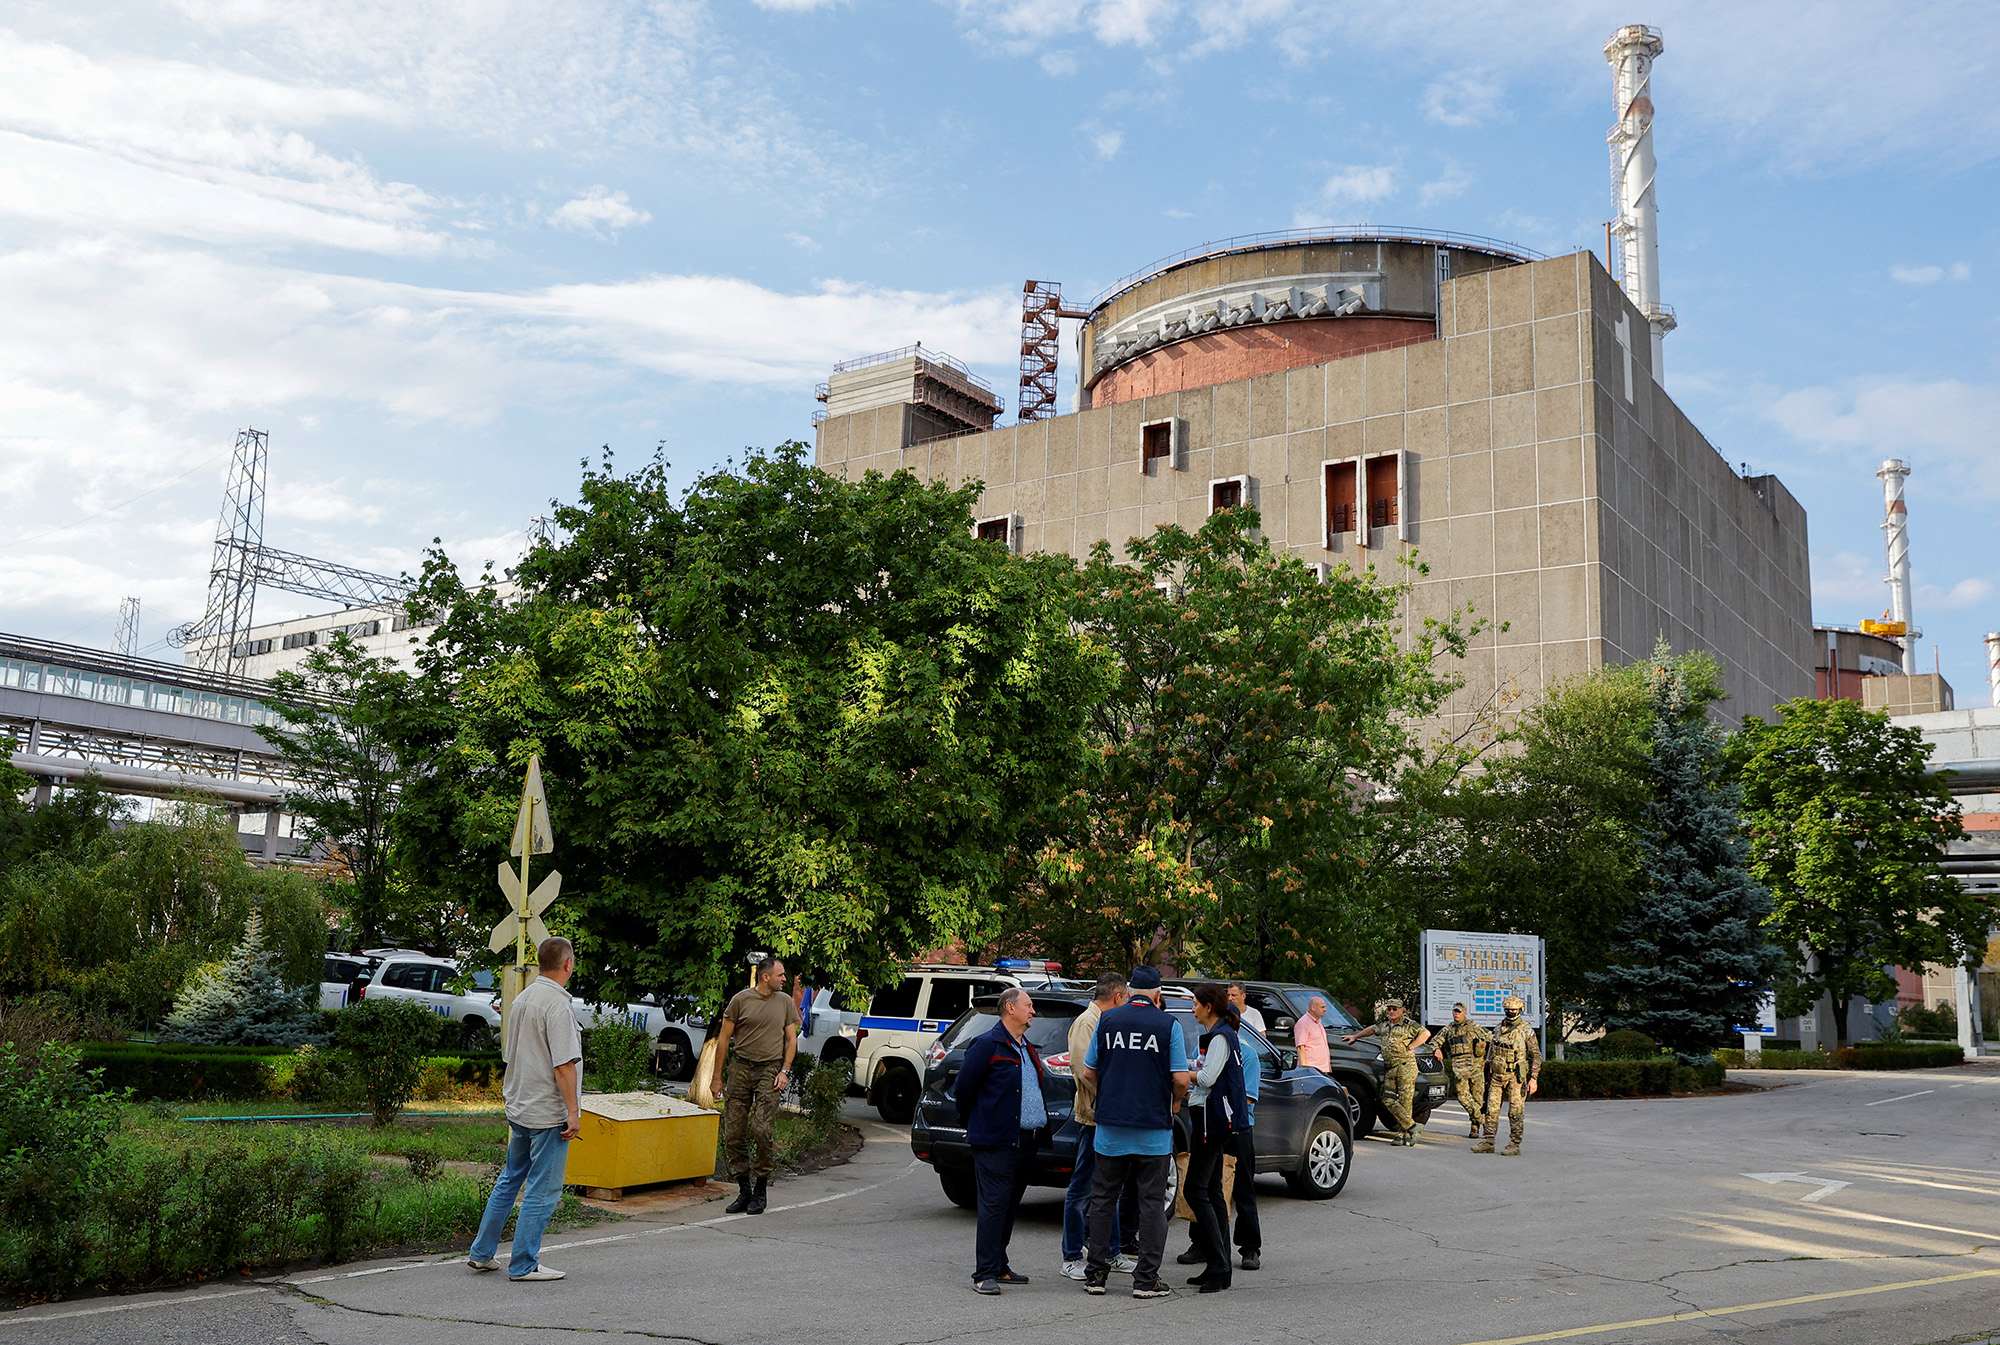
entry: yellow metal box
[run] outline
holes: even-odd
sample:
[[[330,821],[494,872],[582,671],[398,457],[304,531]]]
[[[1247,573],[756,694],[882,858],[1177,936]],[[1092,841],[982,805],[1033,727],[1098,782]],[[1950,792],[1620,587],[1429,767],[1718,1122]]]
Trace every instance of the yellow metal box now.
[[[679,1099],[649,1093],[589,1094],[582,1099],[580,1135],[569,1146],[565,1176],[566,1184],[617,1189],[711,1175],[715,1172],[720,1115]]]

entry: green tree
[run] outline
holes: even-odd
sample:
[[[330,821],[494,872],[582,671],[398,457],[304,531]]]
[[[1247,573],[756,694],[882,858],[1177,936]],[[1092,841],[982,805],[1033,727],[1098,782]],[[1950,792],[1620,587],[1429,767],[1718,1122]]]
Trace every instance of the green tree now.
[[[410,677],[389,659],[371,657],[346,633],[335,633],[331,642],[307,655],[298,670],[281,670],[269,679],[274,694],[270,705],[283,723],[258,729],[301,784],[285,796],[284,808],[305,820],[302,837],[335,848],[352,876],[349,921],[356,946],[369,946],[391,916],[390,876],[387,859],[389,828],[403,784],[414,770],[397,749],[413,735],[398,731],[397,720],[410,709]]]
[[[1697,710],[1702,698],[1680,671],[1663,661],[1650,671],[1653,729],[1649,766],[1653,787],[1638,834],[1643,892],[1618,926],[1605,969],[1589,975],[1613,1028],[1640,1032],[1684,1056],[1704,1055],[1726,1040],[1734,1023],[1746,1022],[1782,960],[1762,932],[1772,899],[1747,869],[1748,848],[1742,837],[1740,790],[1727,774],[1721,734]]]
[[[1123,563],[1101,542],[1080,575],[1074,620],[1116,658],[1117,683],[1089,710],[1094,749],[1089,776],[1073,799],[1066,826],[1039,854],[1039,889],[1013,912],[1016,940],[1038,942],[1082,965],[1128,965],[1160,956],[1216,971],[1324,981],[1330,972],[1366,962],[1381,889],[1372,879],[1376,818],[1364,804],[1416,751],[1410,723],[1434,713],[1458,683],[1437,668],[1442,655],[1462,654],[1467,634],[1458,621],[1425,623],[1407,650],[1397,647],[1404,586],[1343,567],[1328,578],[1262,540],[1253,510],[1215,514],[1197,533],[1169,525],[1128,543]]]
[[[431,764],[407,789],[394,825],[399,866],[417,884],[451,894],[488,919],[503,913],[494,865],[506,852],[528,754],[540,752],[564,890],[551,927],[574,934],[588,975],[604,995],[653,989],[717,1003],[750,948],[774,949],[817,984],[881,985],[904,959],[960,939],[986,939],[1024,866],[1011,863],[1082,769],[1084,715],[1105,681],[1104,661],[1066,620],[1066,561],[1016,557],[971,535],[976,488],[926,485],[907,472],[848,481],[809,466],[796,443],[702,479],[679,499],[660,460],[629,476],[586,470],[578,503],[553,511],[565,540],[540,545],[518,568],[523,597],[506,601],[495,583],[468,584],[434,555],[414,599],[440,621],[422,656],[412,740],[397,749]]]
[[[200,1045],[296,1046],[320,1042],[322,1034],[317,1017],[317,982],[287,985],[282,972],[283,951],[265,938],[261,913],[253,908],[242,939],[219,965],[200,972],[185,985],[161,1036],[165,1039]]]
[[[1881,1000],[1895,993],[1889,966],[1957,965],[1986,948],[1989,928],[2000,919],[2000,901],[1966,890],[1938,864],[1949,843],[1964,836],[1959,807],[1945,778],[1926,771],[1932,749],[1916,729],[1897,727],[1883,714],[1844,700],[1821,701],[1801,698],[1782,704],[1775,725],[1748,718],[1731,745],[1731,759],[1742,783],[1752,846],[1752,871],[1773,893],[1770,934],[1793,959],[1790,983],[1780,998],[1781,1013],[1806,1013],[1821,995],[1831,995],[1838,1042],[1847,1043],[1850,997]]]
[[[1480,772],[1450,783],[1450,794],[1432,805],[1452,821],[1439,915],[1450,927],[1538,934],[1547,942],[1546,992],[1551,1008],[1583,1029],[1605,1020],[1593,978],[1611,960],[1619,929],[1647,890],[1642,843],[1648,808],[1657,798],[1653,761],[1657,706],[1650,681],[1656,669],[1667,669],[1682,689],[1678,713],[1690,722],[1704,721],[1708,706],[1723,697],[1720,666],[1704,652],[1675,656],[1660,649],[1650,661],[1602,668],[1557,682],[1503,734],[1504,749],[1487,755]]]
[[[33,777],[13,766],[0,754],[0,875],[29,864],[42,855],[73,856],[83,853],[108,834],[132,812],[131,801],[104,790],[99,776],[87,774],[74,784],[53,791],[47,803],[31,808],[21,796],[36,784]],[[12,750],[17,740],[0,739],[0,746]]]

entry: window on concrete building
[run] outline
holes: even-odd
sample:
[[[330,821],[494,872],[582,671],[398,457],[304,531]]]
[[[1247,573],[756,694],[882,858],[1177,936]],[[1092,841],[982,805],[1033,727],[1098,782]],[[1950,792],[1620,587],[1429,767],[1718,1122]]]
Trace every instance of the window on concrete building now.
[[[283,648],[287,650],[318,645],[320,632],[314,631],[306,631],[288,634],[283,637]]]
[[[979,522],[976,526],[978,540],[995,541],[1005,545],[1009,539],[1009,520],[1003,517]]]
[[[1180,457],[1180,423],[1176,417],[1147,423],[1141,426],[1142,440],[1141,473],[1152,471],[1155,461],[1161,462],[1166,470],[1178,470],[1182,465]]]
[[[980,520],[975,523],[975,536],[980,540],[996,542],[1009,551],[1018,554],[1020,550],[1020,516],[1011,514]]]
[[[1350,460],[1323,464],[1323,491],[1327,544],[1331,548],[1333,538],[1342,534],[1354,532],[1357,526],[1357,463]]]
[[[1242,507],[1244,503],[1244,479],[1239,477],[1215,481],[1211,483],[1211,514]]]
[[[1368,458],[1365,465],[1367,525],[1371,529],[1397,526],[1399,519],[1399,455],[1386,454]]]

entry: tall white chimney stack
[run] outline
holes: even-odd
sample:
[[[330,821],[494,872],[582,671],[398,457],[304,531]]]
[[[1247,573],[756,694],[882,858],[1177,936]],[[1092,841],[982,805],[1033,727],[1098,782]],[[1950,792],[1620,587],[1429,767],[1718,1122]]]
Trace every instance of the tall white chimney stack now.
[[[1902,648],[1902,666],[1905,674],[1916,673],[1916,644],[1921,633],[1912,621],[1909,546],[1904,483],[1911,470],[1900,460],[1892,459],[1884,462],[1876,475],[1884,481],[1885,517],[1882,527],[1885,535],[1891,620],[1903,625]]]
[[[2000,708],[2000,632],[1993,632],[1986,635],[1985,644],[1989,666],[1989,684],[1991,703],[1995,708]]]
[[[1612,228],[1620,243],[1622,282],[1625,293],[1650,323],[1652,364],[1655,380],[1663,383],[1663,338],[1676,324],[1672,309],[1661,303],[1655,186],[1656,166],[1651,133],[1654,106],[1649,93],[1653,62],[1664,48],[1660,30],[1644,25],[1628,25],[1615,32],[1603,47],[1604,55],[1615,71],[1616,123],[1607,137],[1611,148],[1616,217]]]

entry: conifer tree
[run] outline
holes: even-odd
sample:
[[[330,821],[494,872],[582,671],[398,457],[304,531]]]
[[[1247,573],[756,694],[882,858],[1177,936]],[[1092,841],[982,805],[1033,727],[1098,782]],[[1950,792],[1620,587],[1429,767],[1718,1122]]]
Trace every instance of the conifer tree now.
[[[1690,692],[1684,672],[1661,649],[1651,676],[1654,726],[1650,762],[1654,791],[1639,834],[1644,892],[1620,927],[1606,968],[1590,977],[1606,1006],[1609,1026],[1640,1031],[1683,1056],[1702,1055],[1725,1042],[1734,1024],[1746,1021],[1779,969],[1779,956],[1761,928],[1771,909],[1771,895],[1749,874],[1740,818],[1740,789],[1726,777],[1719,732],[1700,714],[1688,714]]]
[[[284,984],[281,970],[283,952],[265,941],[261,912],[253,909],[243,938],[217,968],[191,977],[164,1029],[162,1038],[199,1045],[295,1046],[324,1041],[315,1016],[314,987],[291,989]]]

